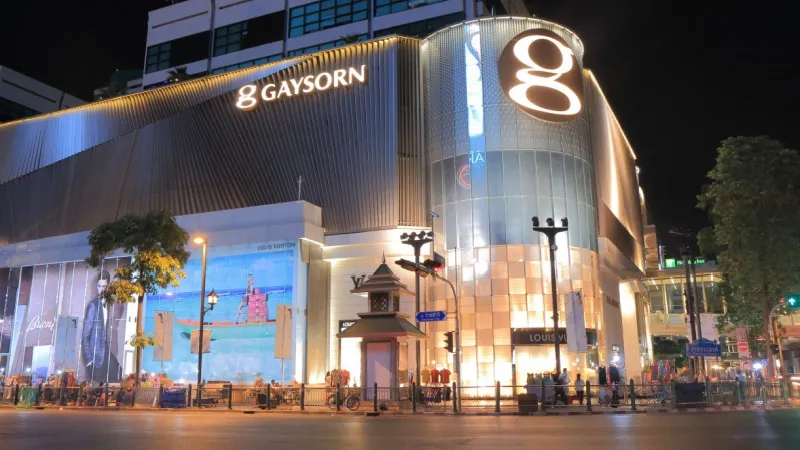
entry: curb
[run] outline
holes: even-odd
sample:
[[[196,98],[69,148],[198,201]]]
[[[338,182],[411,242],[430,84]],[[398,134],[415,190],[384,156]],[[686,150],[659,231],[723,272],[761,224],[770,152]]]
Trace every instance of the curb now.
[[[67,406],[63,407],[47,406],[34,407],[29,410],[62,411],[122,412],[156,413],[227,414],[268,415],[310,415],[367,417],[390,416],[538,416],[587,416],[610,415],[640,415],[711,413],[748,411],[767,411],[799,409],[797,406],[736,406],[701,408],[687,408],[677,409],[653,408],[634,410],[556,411],[550,410],[531,413],[482,411],[451,412],[403,411],[377,411],[367,410],[354,412],[344,411],[257,410],[248,409],[242,410],[217,409],[209,408],[204,409],[184,408],[177,409],[142,407],[81,407]],[[0,409],[23,410],[9,405],[2,405]]]

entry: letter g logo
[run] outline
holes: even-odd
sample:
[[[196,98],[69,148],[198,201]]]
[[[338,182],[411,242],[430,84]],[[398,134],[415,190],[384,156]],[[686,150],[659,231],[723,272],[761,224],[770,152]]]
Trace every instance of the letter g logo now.
[[[526,113],[538,119],[553,122],[566,122],[578,115],[582,109],[583,81],[576,57],[563,38],[548,30],[531,30],[522,33],[512,39],[501,54],[498,64],[498,69],[501,86],[516,105]]]

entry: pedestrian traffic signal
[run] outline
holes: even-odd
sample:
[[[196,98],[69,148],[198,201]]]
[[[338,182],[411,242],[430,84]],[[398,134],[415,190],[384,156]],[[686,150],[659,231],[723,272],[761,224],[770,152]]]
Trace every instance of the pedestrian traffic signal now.
[[[791,311],[800,310],[800,293],[794,293],[786,295],[785,302],[787,309]]]
[[[445,348],[446,348],[448,352],[453,353],[455,352],[454,339],[454,333],[455,332],[451,331],[445,333]]]

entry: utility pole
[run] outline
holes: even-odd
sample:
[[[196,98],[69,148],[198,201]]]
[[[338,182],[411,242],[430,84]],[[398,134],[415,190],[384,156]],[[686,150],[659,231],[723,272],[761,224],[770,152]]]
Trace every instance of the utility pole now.
[[[415,262],[416,267],[420,266],[421,247],[433,241],[433,232],[419,231],[421,232],[403,233],[400,237],[403,244],[412,246],[414,250]],[[421,347],[420,340],[416,340],[416,359],[415,382],[420,386],[421,360]],[[420,275],[419,271],[415,271],[415,304],[416,312],[421,312],[420,291]],[[416,321],[416,325],[419,329],[420,322]]]
[[[691,270],[689,261],[690,257],[688,247],[681,247],[681,254],[686,276],[686,282],[685,286],[686,292],[686,301],[687,315],[689,316],[690,326],[690,333],[691,341],[694,342],[697,340],[696,322],[694,313],[695,307],[693,288],[691,282]],[[694,380],[694,376],[697,371],[697,358],[693,357],[690,360],[690,378]]]
[[[547,235],[550,252],[551,278],[552,303],[553,315],[554,340],[556,364],[556,372],[557,376],[561,376],[561,369],[560,346],[558,335],[558,321],[559,317],[558,310],[556,259],[556,249],[557,251],[556,238],[557,233],[568,231],[568,221],[566,217],[561,218],[562,227],[555,227],[553,218],[547,218],[546,221],[547,226],[541,227],[537,216],[532,217],[533,230]]]

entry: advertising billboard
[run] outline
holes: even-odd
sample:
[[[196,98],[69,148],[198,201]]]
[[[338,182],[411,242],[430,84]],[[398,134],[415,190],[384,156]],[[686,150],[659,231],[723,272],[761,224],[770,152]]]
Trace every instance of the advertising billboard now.
[[[218,304],[204,316],[204,336],[203,379],[210,381],[227,381],[236,384],[248,384],[258,376],[266,380],[281,380],[281,361],[275,358],[277,305],[292,305],[295,250],[296,242],[260,244],[226,249],[223,256],[212,247],[207,263],[206,278],[206,296],[213,289],[218,296]],[[187,276],[177,288],[169,288],[147,297],[145,306],[144,331],[157,339],[157,346],[144,348],[142,366],[145,371],[155,373],[166,373],[171,380],[187,383],[196,383],[198,358],[196,349],[192,353],[191,340],[193,335],[199,336],[200,313],[201,259],[191,258],[185,268]],[[285,367],[292,367],[290,354]],[[168,327],[171,323],[171,330],[165,329],[165,318]]]
[[[128,338],[127,309],[129,305],[106,305],[99,295],[111,280],[117,268],[129,264],[130,258],[113,258],[105,261],[100,269],[93,269],[81,261],[21,267],[15,313],[5,319],[13,321],[13,342],[10,349],[11,364],[8,370],[10,374],[30,374],[34,381],[62,371],[73,371],[78,381],[105,382],[118,382],[122,379],[125,342]]]

